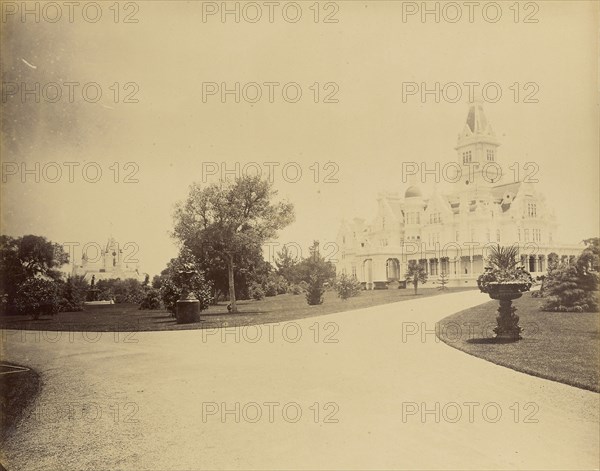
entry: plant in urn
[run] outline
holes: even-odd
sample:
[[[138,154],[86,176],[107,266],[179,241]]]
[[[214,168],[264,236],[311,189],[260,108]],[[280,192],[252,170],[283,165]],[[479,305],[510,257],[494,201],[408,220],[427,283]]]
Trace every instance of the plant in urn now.
[[[179,300],[177,301],[176,314],[177,323],[191,323],[200,321],[200,302],[193,292],[193,286],[192,279],[197,275],[197,270],[192,258],[191,254],[186,254],[181,261],[180,266],[177,270],[177,276],[176,283],[181,289],[181,294]]]
[[[490,247],[490,251],[487,261],[489,265],[485,268],[485,272],[477,278],[477,283],[480,291],[488,294],[491,298],[499,301],[497,321],[497,326],[494,330],[497,339],[515,341],[521,339],[522,328],[518,325],[519,317],[516,313],[516,307],[512,306],[512,301],[521,297],[523,292],[528,291],[533,283],[533,277],[521,266],[517,266],[518,247],[500,247],[499,245]]]

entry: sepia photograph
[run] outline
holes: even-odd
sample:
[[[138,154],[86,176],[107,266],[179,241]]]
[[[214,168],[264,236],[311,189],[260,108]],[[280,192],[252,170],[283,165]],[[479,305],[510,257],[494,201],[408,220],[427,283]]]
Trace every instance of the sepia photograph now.
[[[0,471],[401,470],[600,470],[600,33],[600,4],[594,0],[406,1],[394,0],[199,1],[189,0],[0,1]]]

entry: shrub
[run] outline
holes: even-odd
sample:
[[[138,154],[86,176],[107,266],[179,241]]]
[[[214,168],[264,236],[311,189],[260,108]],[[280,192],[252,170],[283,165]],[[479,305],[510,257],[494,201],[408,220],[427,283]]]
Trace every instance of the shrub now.
[[[183,290],[181,286],[176,285],[174,281],[169,277],[164,277],[160,291],[160,296],[166,309],[174,315],[176,312],[176,305],[182,294]],[[202,278],[202,280],[196,280],[193,284],[192,292],[200,302],[200,311],[204,310],[209,307],[212,297],[210,286],[204,282],[203,276],[198,276],[198,278]]]
[[[277,274],[276,279],[276,287],[277,293],[278,295],[287,293],[289,289],[289,284],[287,280],[282,276]]]
[[[155,310],[161,308],[161,304],[160,291],[154,288],[146,288],[146,294],[140,305],[139,310]]]
[[[343,300],[345,300],[351,297],[359,296],[361,289],[361,284],[356,279],[345,274],[341,274],[337,279],[334,284],[334,288],[337,292],[338,296]]]
[[[577,312],[590,311],[594,312],[598,310],[598,273],[591,271],[582,271],[577,265],[563,265],[551,271],[550,270],[545,280],[545,301],[542,306],[542,310],[548,311],[569,312]]]
[[[21,284],[17,291],[15,299],[15,305],[19,313],[30,313],[35,320],[39,319],[40,315],[45,314],[54,315],[59,311],[61,300],[59,293],[59,283],[53,280],[49,280],[35,277],[27,280]]]
[[[69,276],[65,282],[60,282],[60,296],[61,298],[59,308],[59,312],[74,312],[83,310],[83,304],[86,298],[89,287],[88,283],[84,280],[83,276]]]
[[[315,276],[311,277],[307,290],[306,295],[307,303],[310,305],[318,305],[323,303],[323,295],[325,291],[324,282],[319,276]]]
[[[299,295],[303,293],[304,291],[300,285],[298,284],[291,284],[288,291],[289,292],[294,295]]]
[[[200,302],[200,311],[204,310],[208,308],[213,298],[212,292],[213,288],[212,283],[206,281],[205,273],[201,268],[195,257],[188,252],[181,252],[178,257],[171,260],[168,264],[166,269],[161,272],[161,281],[160,294],[164,307],[174,315],[176,314],[176,310],[177,302],[184,292],[184,289],[189,292],[193,293]]]
[[[278,294],[277,291],[277,284],[272,280],[267,280],[264,287],[264,291],[266,296],[269,297],[275,296]]]
[[[141,283],[135,279],[127,279],[123,280],[119,279],[109,279],[105,280],[100,280],[97,282],[95,287],[100,290],[98,294],[98,300],[105,301],[113,300],[117,304],[125,303],[134,304],[140,304],[145,296],[145,290]]]
[[[252,283],[249,287],[249,294],[251,298],[256,300],[260,300],[264,299],[265,296],[265,292],[263,288],[260,284],[256,283]]]

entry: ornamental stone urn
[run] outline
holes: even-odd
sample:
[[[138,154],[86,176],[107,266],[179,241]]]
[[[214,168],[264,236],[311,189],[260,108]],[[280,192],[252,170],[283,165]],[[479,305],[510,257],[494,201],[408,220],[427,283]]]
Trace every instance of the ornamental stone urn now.
[[[95,287],[95,275],[92,275],[91,281],[90,283],[90,287],[87,291],[86,296],[86,301],[90,302],[97,301],[98,301],[98,295],[100,291],[101,290]]]
[[[176,318],[178,324],[192,323],[200,321],[200,302],[191,290],[190,287],[190,281],[195,272],[192,269],[187,271],[180,271],[179,274],[182,281],[182,292],[180,298],[176,304]]]
[[[488,264],[484,272],[477,279],[477,284],[481,292],[486,293],[493,299],[498,300],[500,305],[498,309],[497,326],[494,330],[497,340],[514,341],[521,339],[522,328],[518,325],[519,317],[515,314],[516,308],[512,306],[512,301],[521,297],[523,292],[528,291],[533,283],[532,277],[522,266],[518,266],[519,254],[518,247],[514,246],[502,247],[498,245],[489,247]]]
[[[496,318],[497,322],[497,326],[494,330],[497,339],[515,341],[521,339],[522,328],[518,325],[519,321],[519,316],[515,314],[517,309],[512,305],[512,301],[521,297],[523,292],[529,289],[528,284],[523,282],[490,282],[488,285],[488,293],[491,298],[499,301],[498,315]]]

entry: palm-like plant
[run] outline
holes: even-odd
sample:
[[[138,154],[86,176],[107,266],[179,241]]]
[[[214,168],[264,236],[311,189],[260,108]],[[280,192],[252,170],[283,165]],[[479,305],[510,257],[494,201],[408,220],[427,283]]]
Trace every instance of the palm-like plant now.
[[[519,248],[516,246],[503,247],[499,245],[495,246],[491,246],[488,256],[488,263],[494,267],[505,270],[509,270],[515,268],[517,264],[517,257],[519,253]]]
[[[528,291],[533,282],[533,278],[520,264],[518,256],[519,252],[518,246],[513,246],[503,247],[498,245],[496,246],[491,246],[487,260],[488,265],[485,269],[485,271],[477,280],[478,286],[482,292],[488,293],[490,288],[490,283],[497,284],[513,284],[522,285],[524,291]]]
[[[498,246],[491,247],[487,261],[489,265],[486,268],[484,273],[478,277],[477,283],[481,292],[488,293],[491,298],[499,300],[499,304],[497,320],[497,326],[494,331],[499,339],[512,340],[520,340],[522,328],[518,325],[519,316],[515,314],[516,310],[511,301],[522,296],[522,292],[528,291],[533,283],[531,275],[520,265],[518,259],[519,251],[517,246],[503,247]]]

